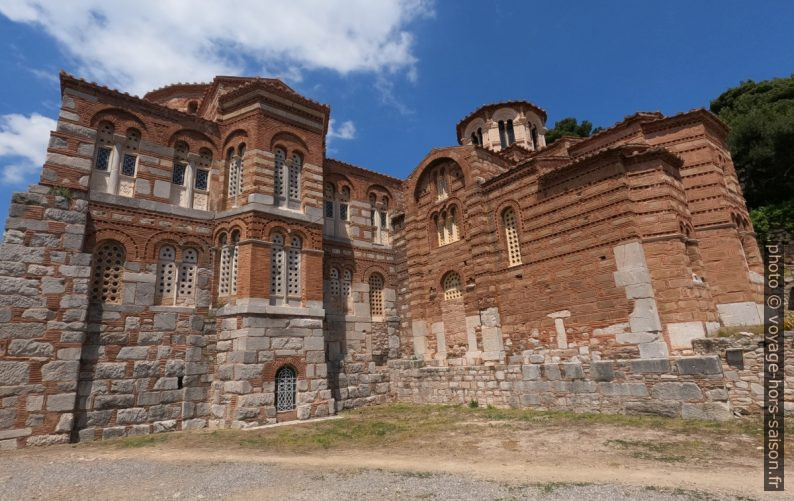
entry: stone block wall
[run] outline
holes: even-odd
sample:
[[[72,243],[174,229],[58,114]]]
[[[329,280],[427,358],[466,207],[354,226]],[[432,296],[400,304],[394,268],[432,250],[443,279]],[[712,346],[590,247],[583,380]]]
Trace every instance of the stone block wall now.
[[[391,390],[395,400],[414,403],[465,404],[475,400],[481,405],[503,407],[653,415],[699,419],[728,420],[737,415],[759,414],[762,410],[762,348],[757,347],[759,339],[719,340],[699,343],[695,348],[704,355],[687,357],[593,361],[589,363],[571,362],[546,362],[530,359],[515,364],[482,366],[429,367],[421,360],[400,360],[390,362]],[[744,366],[740,370],[726,357],[726,350],[738,349],[743,352]],[[787,414],[794,414],[794,392],[787,390],[785,409]],[[794,384],[794,369],[786,373],[787,386]],[[786,337],[788,350],[794,347],[794,334]],[[794,353],[789,352],[786,365],[791,369]]]
[[[82,252],[88,205],[86,201],[51,195],[47,187],[33,185],[28,192],[13,194],[3,243],[0,247],[0,449],[13,449],[20,446],[68,442],[73,426],[78,387],[78,373],[86,323],[91,255]]]

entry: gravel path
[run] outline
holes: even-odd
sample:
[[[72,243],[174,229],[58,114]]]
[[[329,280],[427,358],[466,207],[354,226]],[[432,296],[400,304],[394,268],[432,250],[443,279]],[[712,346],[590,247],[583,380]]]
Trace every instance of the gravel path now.
[[[36,458],[2,455],[0,459],[0,500],[145,499],[149,500],[200,499],[289,499],[314,501],[356,499],[398,500],[409,499],[468,500],[522,500],[531,499],[554,500],[585,499],[589,501],[718,499],[701,493],[697,493],[611,485],[573,485],[569,484],[515,485],[469,478],[458,474],[398,473],[379,470],[336,470],[312,469],[278,465],[204,461],[198,456],[195,462],[160,462],[95,458],[82,460],[40,457]]]

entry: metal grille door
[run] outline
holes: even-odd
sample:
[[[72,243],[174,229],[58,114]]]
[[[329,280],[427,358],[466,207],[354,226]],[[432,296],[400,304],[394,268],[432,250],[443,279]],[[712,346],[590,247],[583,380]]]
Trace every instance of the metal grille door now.
[[[290,367],[285,366],[279,369],[276,375],[276,406],[278,412],[293,410],[295,407],[296,381],[296,372]]]

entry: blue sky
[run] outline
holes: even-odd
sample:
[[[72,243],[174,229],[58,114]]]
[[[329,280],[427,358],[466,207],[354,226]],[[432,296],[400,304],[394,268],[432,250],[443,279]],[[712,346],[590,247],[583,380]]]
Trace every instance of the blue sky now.
[[[59,101],[58,69],[135,94],[175,81],[208,81],[216,73],[279,76],[299,92],[332,106],[334,132],[329,144],[329,156],[404,178],[433,147],[455,144],[455,123],[481,104],[508,99],[527,99],[548,111],[548,127],[566,115],[589,120],[597,126],[608,126],[636,111],[658,110],[668,114],[708,105],[710,99],[743,80],[787,76],[794,71],[794,2],[771,0],[754,4],[730,0],[645,2],[605,1],[554,2],[514,1],[343,0],[272,2],[189,0],[122,2],[114,5],[98,0],[45,1],[39,0],[0,1],[0,71],[5,76],[0,83],[0,215],[5,219],[10,194],[36,182]]]

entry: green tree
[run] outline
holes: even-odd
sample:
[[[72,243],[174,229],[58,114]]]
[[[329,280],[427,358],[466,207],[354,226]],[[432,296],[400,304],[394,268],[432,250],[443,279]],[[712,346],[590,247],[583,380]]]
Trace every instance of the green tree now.
[[[564,136],[589,137],[591,134],[600,130],[600,127],[593,131],[592,122],[585,120],[578,124],[576,117],[567,117],[560,120],[556,121],[554,127],[545,134],[546,144],[549,145],[561,137]]]
[[[727,90],[711,102],[711,111],[717,114],[730,127],[729,144],[733,160],[749,207],[753,209],[794,200],[794,75],[787,78],[779,78],[756,83],[751,80],[743,82],[738,86]],[[772,227],[781,226],[783,221],[767,220]],[[770,214],[782,214],[787,211],[770,211]]]

